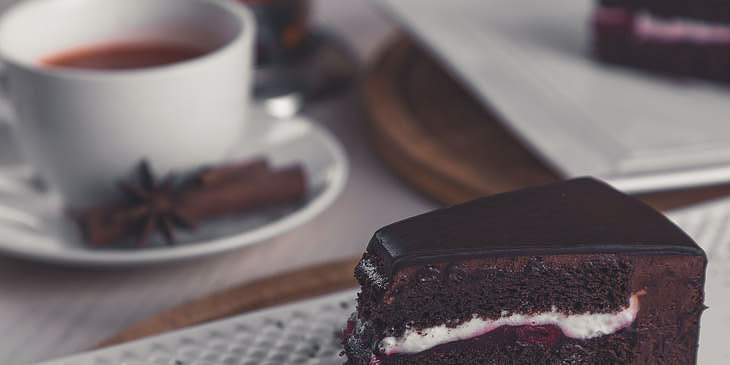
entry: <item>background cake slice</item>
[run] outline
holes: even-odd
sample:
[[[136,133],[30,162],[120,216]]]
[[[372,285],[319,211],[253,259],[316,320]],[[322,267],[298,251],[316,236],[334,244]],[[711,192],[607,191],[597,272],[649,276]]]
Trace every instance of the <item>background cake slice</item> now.
[[[681,76],[690,76],[730,82],[730,1],[697,1],[601,0],[593,18],[594,50],[599,59],[610,62],[638,67]]]
[[[432,364],[694,364],[696,359],[700,315],[703,310],[705,254],[690,238],[658,212],[594,179],[584,178],[489,197],[407,219],[377,230],[354,274],[362,285],[357,312],[352,316],[345,334],[345,350],[349,365]]]

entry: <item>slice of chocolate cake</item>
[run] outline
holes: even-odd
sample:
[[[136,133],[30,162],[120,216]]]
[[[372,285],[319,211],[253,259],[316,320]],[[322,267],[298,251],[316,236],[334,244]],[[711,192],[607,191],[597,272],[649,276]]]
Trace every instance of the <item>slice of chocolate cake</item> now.
[[[610,62],[638,67],[681,76],[690,76],[723,81],[730,81],[730,2],[709,0],[691,1],[687,0],[667,1],[643,0],[601,0],[593,18],[594,38],[594,48],[599,59]]]
[[[354,273],[362,286],[356,309],[347,327],[344,342],[348,365],[443,364],[695,364],[700,316],[703,309],[703,289],[706,258],[702,249],[660,213],[594,179],[584,178],[492,196],[407,219],[377,230]]]

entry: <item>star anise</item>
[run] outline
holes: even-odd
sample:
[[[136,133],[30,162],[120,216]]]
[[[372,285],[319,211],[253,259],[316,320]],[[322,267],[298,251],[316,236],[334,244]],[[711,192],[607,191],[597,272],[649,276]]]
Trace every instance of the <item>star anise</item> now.
[[[152,233],[159,230],[169,244],[176,244],[175,226],[193,229],[197,228],[197,223],[183,214],[179,208],[179,195],[175,188],[175,180],[172,175],[168,176],[161,182],[157,182],[154,177],[147,161],[141,161],[139,168],[138,184],[120,182],[118,186],[130,203],[128,207],[115,214],[112,219],[117,221],[134,222],[139,229],[137,245],[144,246]]]

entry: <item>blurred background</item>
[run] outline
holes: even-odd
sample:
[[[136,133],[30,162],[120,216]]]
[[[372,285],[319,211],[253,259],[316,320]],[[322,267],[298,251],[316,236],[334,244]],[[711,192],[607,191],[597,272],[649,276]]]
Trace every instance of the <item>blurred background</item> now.
[[[730,109],[727,84],[645,67],[625,67],[629,61],[595,51],[612,52],[624,18],[598,13],[592,1],[523,2],[520,6],[479,1],[363,0],[243,0],[259,20],[253,71],[250,136],[239,141],[237,156],[209,174],[194,172],[170,193],[216,193],[194,185],[208,178],[229,181],[231,171],[260,173],[269,180],[243,179],[235,187],[251,188],[257,193],[238,195],[239,205],[216,200],[223,217],[203,217],[197,230],[188,230],[183,207],[172,207],[164,183],[168,171],[134,170],[122,190],[127,198],[112,197],[97,210],[79,211],[65,203],[53,186],[26,164],[9,126],[0,124],[0,331],[6,334],[0,342],[0,364],[30,364],[106,345],[354,286],[352,268],[375,230],[399,219],[482,196],[579,176],[594,175],[672,216],[679,209],[696,209],[681,220],[713,241],[705,245],[716,268],[730,257],[724,223],[729,215],[723,197],[730,193],[730,133],[725,118]],[[143,207],[145,227],[101,227],[99,231],[122,242],[97,244],[85,231],[98,215],[136,216]],[[607,39],[594,36],[598,24],[609,27]],[[17,1],[0,0],[0,13]],[[144,247],[135,246],[136,235],[141,235]],[[711,209],[699,203],[720,202]],[[727,279],[715,291],[727,290]],[[250,166],[251,156],[263,157]]]

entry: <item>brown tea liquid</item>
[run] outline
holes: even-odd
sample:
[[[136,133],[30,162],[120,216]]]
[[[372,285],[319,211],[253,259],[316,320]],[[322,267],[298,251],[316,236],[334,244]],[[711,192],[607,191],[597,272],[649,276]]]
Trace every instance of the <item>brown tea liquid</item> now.
[[[205,54],[209,51],[194,46],[162,41],[146,41],[142,42],[121,42],[74,48],[50,54],[40,59],[40,64],[45,66],[81,69],[106,70],[127,70],[160,66],[192,59]]]

